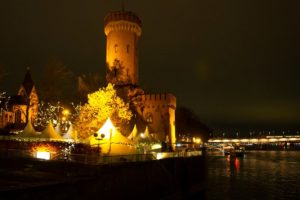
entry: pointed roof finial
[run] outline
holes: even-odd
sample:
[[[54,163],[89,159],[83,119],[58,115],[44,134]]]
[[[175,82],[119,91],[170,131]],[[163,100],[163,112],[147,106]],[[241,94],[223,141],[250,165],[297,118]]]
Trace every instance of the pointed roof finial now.
[[[34,83],[32,79],[30,71],[30,67],[27,67],[27,70],[22,84],[25,90],[27,95],[29,95],[34,85]]]

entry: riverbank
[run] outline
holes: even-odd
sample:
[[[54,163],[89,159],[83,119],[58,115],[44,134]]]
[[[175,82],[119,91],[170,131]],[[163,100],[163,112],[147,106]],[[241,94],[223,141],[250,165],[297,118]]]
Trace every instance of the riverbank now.
[[[164,199],[186,199],[201,195],[204,196],[205,168],[205,160],[204,156],[186,158],[172,158],[168,159],[139,162],[130,162],[118,163],[107,165],[89,165],[71,162],[61,161],[44,161],[33,159],[1,159],[0,174],[1,179],[0,188],[0,193],[1,199],[83,199],[94,198],[121,199],[151,199],[155,198]]]

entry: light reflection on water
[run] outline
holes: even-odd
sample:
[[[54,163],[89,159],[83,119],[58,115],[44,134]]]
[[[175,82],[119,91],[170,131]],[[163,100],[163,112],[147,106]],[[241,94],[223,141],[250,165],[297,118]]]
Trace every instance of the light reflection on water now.
[[[207,180],[207,199],[298,199],[300,195],[300,151],[250,151],[242,158],[231,159],[228,157],[212,156],[207,158],[208,173]]]

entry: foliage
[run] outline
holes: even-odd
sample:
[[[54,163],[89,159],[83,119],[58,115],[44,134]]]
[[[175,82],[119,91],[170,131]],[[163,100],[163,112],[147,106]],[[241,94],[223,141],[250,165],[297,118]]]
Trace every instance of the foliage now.
[[[99,73],[90,73],[86,74],[83,74],[77,77],[77,92],[78,90],[79,100],[82,102],[86,102],[88,94],[98,90],[101,83],[103,81],[102,78]]]
[[[37,116],[34,122],[33,123],[35,127],[42,130],[43,129],[47,126],[50,121],[53,122],[54,126],[59,124],[61,129],[62,130],[66,131],[74,120],[78,115],[76,110],[80,106],[76,106],[72,103],[71,103],[73,107],[72,110],[67,109],[65,108],[67,107],[62,106],[60,102],[55,103],[57,104],[46,103],[42,101],[39,103]],[[67,114],[63,114],[65,110],[69,111],[68,112]]]
[[[38,110],[38,114],[34,122],[34,124],[36,127],[40,127],[45,128],[49,122],[50,121],[57,121],[59,118],[59,114],[63,108],[60,106],[60,102],[56,102],[58,103],[55,105],[41,101],[41,103],[39,103]]]
[[[1,106],[0,110],[1,114],[0,112],[1,115],[2,113],[3,108],[4,110],[8,110],[8,104],[10,97],[8,97],[6,96],[6,92],[0,92],[0,106]]]
[[[64,98],[69,100],[71,99],[73,94],[70,93],[70,91],[74,91],[73,86],[74,79],[72,71],[67,68],[61,60],[55,58],[51,58],[48,62],[43,69],[42,78],[41,82],[37,85],[39,85],[38,91],[39,91],[40,100],[41,99],[47,102],[51,102],[54,103],[60,100],[59,98],[63,96]]]
[[[6,100],[6,92],[0,92],[0,104]]]
[[[114,85],[108,83],[107,87],[100,88],[99,90],[93,93],[88,95],[88,103],[80,107],[80,113],[75,123],[75,127],[78,132],[78,137],[82,139],[86,138],[92,134],[100,128],[107,118],[111,118],[114,124],[119,128],[128,123],[132,116],[132,114],[129,108],[129,104],[124,102],[117,94],[116,90],[114,89]]]
[[[201,121],[198,117],[193,111],[188,108],[184,107],[178,107],[176,111],[176,133],[179,134],[188,135],[188,134],[193,137],[201,137],[202,140],[205,141],[208,139],[208,136],[211,131],[209,127]]]

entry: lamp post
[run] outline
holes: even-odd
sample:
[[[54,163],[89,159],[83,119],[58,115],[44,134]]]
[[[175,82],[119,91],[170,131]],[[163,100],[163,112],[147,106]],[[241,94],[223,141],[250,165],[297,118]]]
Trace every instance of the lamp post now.
[[[111,152],[111,143],[112,133],[112,129],[108,130],[110,131],[109,143],[109,147],[108,154],[112,153]]]

